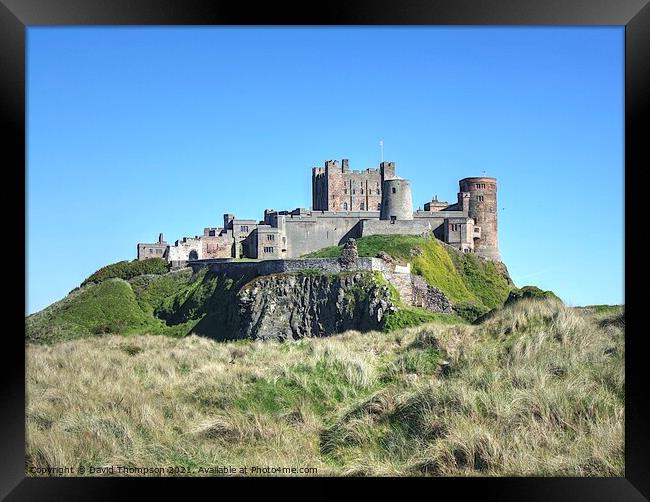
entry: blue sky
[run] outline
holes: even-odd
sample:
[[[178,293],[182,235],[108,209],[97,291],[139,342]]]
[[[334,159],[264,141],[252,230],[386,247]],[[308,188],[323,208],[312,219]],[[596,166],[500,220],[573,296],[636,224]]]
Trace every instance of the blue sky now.
[[[556,291],[568,304],[624,303],[624,31],[622,27],[308,27],[228,27],[28,28],[27,149],[27,313],[35,312],[64,296],[95,270],[108,263],[135,258],[137,242],[152,242],[163,231],[167,241],[202,233],[203,227],[221,225],[223,212],[261,220],[264,208],[288,209],[311,206],[310,168],[330,159],[349,158],[352,170],[378,166],[380,138],[384,140],[385,159],[396,161],[398,174],[412,180],[415,207],[436,196],[454,202],[461,177],[484,175],[499,178],[499,243],[502,256],[517,286],[532,284]]]

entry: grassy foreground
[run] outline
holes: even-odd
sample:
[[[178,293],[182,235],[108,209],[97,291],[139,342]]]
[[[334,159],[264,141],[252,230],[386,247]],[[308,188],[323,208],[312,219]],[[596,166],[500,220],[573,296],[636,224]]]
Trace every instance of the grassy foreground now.
[[[27,474],[44,475],[46,468],[83,465],[88,476],[90,467],[176,467],[176,475],[215,475],[214,467],[245,466],[316,468],[319,475],[505,475],[622,476],[624,472],[624,322],[622,308],[578,311],[551,299],[523,300],[507,306],[479,325],[431,323],[390,333],[347,333],[330,338],[308,339],[293,343],[217,342],[200,337],[122,336],[111,334],[48,345],[27,345]]]

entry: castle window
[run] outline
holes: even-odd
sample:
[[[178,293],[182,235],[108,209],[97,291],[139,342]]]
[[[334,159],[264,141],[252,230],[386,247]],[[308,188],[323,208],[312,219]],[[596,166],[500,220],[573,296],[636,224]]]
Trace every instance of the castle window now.
[[[215,236],[215,230],[209,230],[209,236]]]
[[[267,253],[273,253],[273,249],[275,248],[272,247],[264,247],[264,252]]]
[[[343,205],[343,209],[346,210],[348,209],[348,205],[347,202],[344,202]]]
[[[354,188],[352,191],[352,194],[355,194],[356,192],[356,191]]]
[[[249,227],[247,226],[241,226],[240,229],[241,232],[247,232],[249,231]]]
[[[274,241],[275,239],[275,235],[273,234],[267,234],[267,240],[270,241]]]
[[[478,201],[482,201],[484,200],[484,196],[482,195],[480,195],[477,197]]]
[[[363,188],[360,190],[361,195],[362,194],[364,193]]]
[[[348,192],[348,190],[346,189],[344,189],[344,194],[347,194]]]
[[[366,204],[362,203],[360,205],[360,210],[363,210],[361,211],[365,210],[365,205]]]
[[[394,186],[392,189],[392,193],[396,193],[396,189]]]
[[[460,227],[460,224],[451,224],[451,230],[454,231],[458,231]]]
[[[377,196],[378,195],[380,195],[380,191],[378,188],[376,191]]]
[[[377,206],[377,210],[381,210],[381,203],[378,203]]]

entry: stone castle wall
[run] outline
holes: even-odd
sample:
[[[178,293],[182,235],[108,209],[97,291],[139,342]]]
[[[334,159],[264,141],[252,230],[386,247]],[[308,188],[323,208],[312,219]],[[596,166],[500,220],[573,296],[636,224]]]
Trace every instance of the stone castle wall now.
[[[406,220],[398,220],[393,222],[384,220],[363,220],[360,224],[360,236],[379,235],[417,235],[426,236],[430,234],[433,230],[431,223],[425,218],[420,219]]]
[[[153,258],[161,258],[165,257],[165,252],[167,248],[167,243],[141,243],[137,245],[137,259],[141,260]]]
[[[195,272],[206,266],[212,272],[234,278],[245,276],[260,276],[309,270],[317,271],[321,273],[338,273],[349,270],[343,266],[338,258],[316,258],[312,259],[268,260],[253,262],[238,262],[231,259],[211,261],[187,262],[178,262],[176,266],[190,266]],[[384,272],[388,270],[387,266],[384,261],[378,258],[362,257],[356,260],[353,269],[361,271],[377,271]]]

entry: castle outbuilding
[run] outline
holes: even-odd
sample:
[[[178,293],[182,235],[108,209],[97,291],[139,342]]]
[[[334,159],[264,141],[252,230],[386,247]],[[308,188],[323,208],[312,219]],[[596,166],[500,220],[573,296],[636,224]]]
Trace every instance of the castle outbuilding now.
[[[349,239],[372,235],[431,235],[465,253],[473,252],[486,259],[499,260],[497,225],[497,180],[489,177],[470,177],[460,180],[457,202],[451,204],[440,201],[435,197],[424,205],[424,210],[413,210],[411,184],[409,180],[396,176],[395,162],[382,162],[378,169],[350,171],[348,159],[343,159],[341,164],[334,160],[326,161],[324,167],[312,168],[312,209],[300,208],[289,211],[265,210],[263,220],[240,219],[231,214],[225,214],[223,227],[206,227],[202,236],[186,237],[170,246],[159,237],[159,242],[154,244],[138,244],[138,260],[159,256],[179,267],[189,261],[249,258],[262,260],[296,258],[324,247],[342,244]]]

